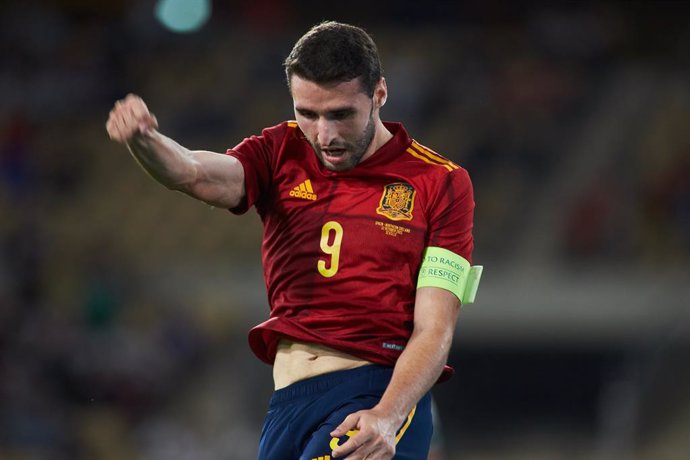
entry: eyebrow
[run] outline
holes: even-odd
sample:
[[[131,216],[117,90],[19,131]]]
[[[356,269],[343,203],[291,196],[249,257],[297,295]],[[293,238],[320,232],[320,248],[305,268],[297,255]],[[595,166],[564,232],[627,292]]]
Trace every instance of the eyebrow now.
[[[345,115],[349,115],[355,113],[355,109],[352,107],[348,107],[344,108],[328,111],[327,114],[334,115],[341,115],[341,116]]]
[[[356,112],[355,108],[351,106],[345,106],[326,111],[325,114],[327,116],[340,115],[340,116],[352,114]],[[318,114],[318,111],[314,110],[304,107],[299,107],[295,107],[295,111],[301,113]]]

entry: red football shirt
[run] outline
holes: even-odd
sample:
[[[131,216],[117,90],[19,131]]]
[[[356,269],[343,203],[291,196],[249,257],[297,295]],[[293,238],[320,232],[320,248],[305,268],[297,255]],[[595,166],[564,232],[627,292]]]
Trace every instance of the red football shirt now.
[[[283,336],[298,341],[325,345],[378,364],[393,365],[408,341],[412,331],[416,284],[423,251],[428,246],[443,247],[471,261],[474,200],[470,178],[465,170],[411,139],[400,123],[385,123],[394,137],[371,156],[349,171],[335,172],[324,167],[295,122],[284,122],[244,141],[227,152],[241,162],[245,175],[246,199],[233,213],[243,213],[255,205],[264,225],[262,257],[270,310],[270,318],[250,331],[249,342],[254,353],[264,362],[273,363],[279,338]]]

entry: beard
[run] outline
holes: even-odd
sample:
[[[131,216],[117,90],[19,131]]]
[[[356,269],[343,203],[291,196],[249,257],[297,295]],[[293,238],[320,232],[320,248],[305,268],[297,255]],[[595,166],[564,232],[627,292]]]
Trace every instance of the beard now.
[[[318,141],[310,142],[315,151],[318,158],[327,169],[334,171],[344,171],[354,168],[362,159],[373,140],[375,133],[375,122],[371,114],[369,120],[361,136],[351,141],[346,141],[334,142],[325,147],[328,150],[343,150],[342,154],[338,156],[344,160],[337,164],[331,163],[324,158],[323,147]]]

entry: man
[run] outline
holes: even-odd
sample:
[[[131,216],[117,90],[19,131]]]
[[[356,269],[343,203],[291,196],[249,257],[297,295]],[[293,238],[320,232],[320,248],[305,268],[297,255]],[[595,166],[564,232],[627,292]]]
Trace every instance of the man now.
[[[223,155],[206,151],[191,151],[159,133],[156,119],[139,97],[131,95],[115,104],[106,127],[111,138],[126,145],[143,168],[160,183],[217,207],[240,214],[255,206],[264,224],[263,265],[271,312],[268,320],[252,329],[249,335],[250,346],[259,358],[273,365],[275,389],[261,437],[259,459],[280,459],[426,459],[432,431],[429,388],[452,371],[445,366],[469,269],[472,250],[473,194],[467,171],[411,139],[400,123],[383,123],[379,115],[388,95],[375,43],[361,28],[329,21],[312,28],[297,43],[284,63],[296,119],[264,130],[261,136],[251,136]]]

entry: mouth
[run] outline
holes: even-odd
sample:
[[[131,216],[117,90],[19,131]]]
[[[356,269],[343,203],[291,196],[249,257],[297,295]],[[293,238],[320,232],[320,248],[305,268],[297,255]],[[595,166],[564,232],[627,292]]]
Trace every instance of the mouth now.
[[[324,159],[330,163],[334,164],[338,164],[342,163],[345,159],[345,154],[347,150],[342,148],[331,148],[327,149],[322,149],[321,152]]]

